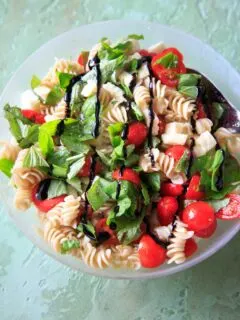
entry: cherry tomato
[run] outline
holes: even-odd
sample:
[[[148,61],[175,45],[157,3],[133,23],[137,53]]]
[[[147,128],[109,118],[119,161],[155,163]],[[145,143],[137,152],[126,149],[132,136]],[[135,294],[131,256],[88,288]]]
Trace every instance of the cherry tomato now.
[[[144,49],[142,49],[138,51],[139,54],[145,57],[150,56],[150,57],[154,57],[156,54],[157,53],[152,53]]]
[[[135,122],[130,124],[128,130],[127,139],[126,143],[129,144],[133,144],[137,147],[141,145],[145,140],[147,136],[148,132],[146,125],[140,122]]]
[[[139,245],[138,254],[139,252],[139,258],[142,266],[146,268],[154,268],[159,266],[165,262],[166,258],[166,249],[165,249],[159,245],[148,235],[144,235],[141,239]]]
[[[182,194],[184,189],[182,185],[179,185],[168,182],[164,182],[161,186],[161,191],[162,195],[167,196],[171,196],[176,197]]]
[[[157,208],[158,218],[161,225],[166,226],[170,224],[173,220],[174,216],[176,213],[178,209],[178,202],[176,198],[168,196],[165,196],[160,199],[157,205]]]
[[[189,229],[195,232],[198,232],[206,229],[209,228],[214,221],[215,220],[214,209],[207,203],[202,201],[199,201],[192,203],[185,208],[182,213],[182,221],[187,224]]]
[[[165,152],[165,154],[169,156],[174,158],[175,161],[179,161],[183,155],[186,150],[190,150],[186,147],[181,145],[174,145],[176,146],[169,147]]]
[[[130,168],[125,168],[122,173],[120,169],[115,170],[112,174],[113,179],[118,180],[126,180],[131,182],[137,185],[140,185],[141,181],[137,172]]]
[[[177,55],[178,61],[183,61],[183,56],[181,52],[176,48],[172,47],[168,48],[167,48],[162,51],[159,55],[158,59],[164,56],[169,53],[173,53],[176,57]]]
[[[159,117],[159,124],[158,122],[159,132],[158,130],[159,135],[161,135],[165,132],[166,124],[165,120],[161,117],[159,115],[158,119]]]
[[[230,220],[240,218],[240,195],[234,194],[230,194],[226,197],[230,199],[229,203],[228,204],[225,208],[220,209],[216,214],[216,217],[223,220]]]
[[[79,55],[77,62],[78,60],[78,63],[84,67],[86,64],[88,59],[89,53],[84,51]]]
[[[197,104],[196,102],[198,112],[197,113],[197,119],[200,119],[207,118],[206,112],[205,112],[203,104],[199,101],[197,101]]]
[[[198,246],[194,239],[191,238],[187,240],[185,244],[185,247],[184,252],[186,257],[190,257],[191,256],[197,251],[198,247]]]
[[[215,219],[213,223],[207,228],[203,230],[201,230],[197,232],[195,232],[195,235],[198,237],[203,238],[207,238],[211,237],[214,233],[217,227],[217,220]]]
[[[44,115],[43,115],[40,113],[33,110],[32,110],[25,109],[21,110],[21,112],[24,117],[37,124],[41,124],[45,123],[45,120]]]
[[[200,176],[196,174],[197,175],[193,175],[193,177],[191,179],[185,195],[185,199],[190,200],[199,200],[203,199],[205,195],[204,192],[200,191],[199,192],[200,185],[200,181],[201,177]]]
[[[178,73],[176,69],[177,68],[174,68],[168,69],[162,66],[158,66],[158,68],[153,69],[154,75],[161,80],[162,83],[168,86],[173,88],[177,87],[179,81],[178,78]]]
[[[36,194],[39,186],[38,185],[33,189],[32,196],[32,200],[35,206],[42,212],[47,212],[53,208],[58,204],[64,201],[64,200],[67,195],[62,195],[51,199],[39,200],[36,198]]]
[[[107,218],[102,218],[97,222],[96,227],[95,226],[97,237],[100,233],[105,232],[107,232],[109,234],[110,238],[105,241],[104,242],[105,245],[115,245],[119,244],[119,240],[118,240],[115,232],[106,224]]]
[[[89,177],[90,173],[91,166],[92,160],[91,156],[87,156],[84,164],[80,171],[79,170],[78,176],[81,177]],[[96,164],[95,170],[95,174],[96,174],[100,173],[102,168],[101,164],[97,161]]]

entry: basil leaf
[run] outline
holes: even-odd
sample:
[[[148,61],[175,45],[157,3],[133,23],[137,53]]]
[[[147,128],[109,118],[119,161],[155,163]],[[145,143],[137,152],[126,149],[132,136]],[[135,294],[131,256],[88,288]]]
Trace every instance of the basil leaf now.
[[[27,128],[27,130],[26,134],[19,142],[19,144],[20,148],[25,149],[23,148],[28,148],[33,145],[38,141],[39,133],[39,125],[34,125],[32,126]]]
[[[128,72],[133,73],[137,72],[138,68],[138,59],[135,58],[133,59],[127,63],[127,67],[126,68]]]
[[[133,95],[129,87],[126,85],[122,83],[121,86],[121,87],[125,94],[128,98],[132,98],[133,96]]]
[[[14,165],[14,162],[11,160],[6,159],[2,158],[4,159],[0,159],[0,171],[2,171],[7,177],[11,177],[11,171]]]
[[[200,78],[201,80],[201,75],[195,74],[191,74],[187,73],[189,74],[180,74],[179,77],[178,90],[183,87],[196,86],[199,80]]]
[[[220,209],[224,208],[229,204],[230,200],[229,198],[224,198],[226,199],[218,200],[207,201],[207,203],[213,207],[215,212],[218,212]]]
[[[223,151],[221,150],[217,150],[214,157],[212,165],[208,170],[212,172],[211,183],[211,190],[216,191],[218,191],[217,187],[216,189],[216,184],[218,171],[220,167],[220,166],[224,160]]]
[[[130,167],[134,166],[134,165],[138,164],[140,156],[137,154],[132,154],[126,158],[124,162],[125,166]]]
[[[104,192],[103,187],[101,182],[102,180],[101,178],[97,178],[94,182],[91,187],[88,191],[87,194],[87,198],[93,209],[96,210],[100,209],[104,203],[108,200],[109,200],[109,196]]]
[[[56,177],[65,178],[67,177],[68,167],[69,166],[58,166],[53,164],[52,167],[53,167],[52,170],[52,175]]]
[[[225,110],[224,106],[220,103],[217,102],[213,102],[211,108],[211,118],[213,122],[213,130],[216,130],[218,126],[219,122],[219,120],[223,117]]]
[[[70,157],[70,152],[63,146],[58,147],[58,150],[57,150],[52,153],[48,155],[47,159],[48,163],[52,164],[53,165],[60,166],[60,167],[66,164],[67,159]]]
[[[70,179],[68,179],[66,180],[68,184],[72,186],[74,188],[79,192],[82,193],[81,181],[78,177],[74,177]]]
[[[64,240],[62,244],[61,245],[61,253],[64,254],[65,254],[74,249],[78,249],[80,246],[79,240],[73,239],[69,240]]]
[[[194,99],[196,99],[198,95],[198,88],[195,86],[181,86],[178,90],[181,94],[185,95]]]
[[[31,81],[31,89],[33,90],[41,84],[41,79],[39,78],[35,75],[33,75]]]
[[[144,201],[145,206],[146,205],[149,205],[150,203],[150,198],[147,187],[146,186],[143,182],[141,185],[141,190]]]
[[[80,115],[82,107],[84,103],[85,99],[82,95],[81,93],[85,84],[85,82],[81,81],[79,81],[73,86],[72,91],[72,92],[70,104],[71,116],[73,117],[77,117]]]
[[[109,165],[110,167],[112,162],[110,157],[105,154],[105,153],[101,151],[96,149],[96,151],[100,158],[103,163],[104,164],[109,167]]]
[[[160,179],[160,174],[158,173],[141,173],[141,176],[140,176],[142,180],[147,186],[151,191],[156,192],[160,191],[161,184]]]
[[[141,34],[142,35],[134,34],[130,34],[129,36],[128,34],[128,39],[143,40],[144,38],[145,37]]]
[[[38,140],[39,146],[43,155],[46,156],[53,152],[54,150],[54,143],[52,137],[53,136],[56,134],[57,130],[57,128],[61,120],[56,120],[49,122],[45,123],[40,127],[39,131],[39,135]]]
[[[55,105],[62,99],[64,95],[64,91],[61,89],[59,85],[55,85],[57,86],[53,87],[49,93],[46,99],[45,104],[49,105],[52,106],[50,105]]]
[[[69,180],[70,179],[71,179],[76,176],[84,165],[85,163],[85,155],[84,153],[79,156],[78,157],[75,162],[72,163],[74,164],[71,164],[68,175],[67,175]]]
[[[142,112],[138,106],[136,105],[138,104],[132,103],[131,106],[132,110],[134,114],[134,115],[138,121],[140,121],[144,120],[144,116]]]
[[[166,68],[176,68],[178,63],[178,57],[171,52],[170,52],[166,54],[162,57],[155,61],[155,64],[159,64],[165,67]]]
[[[56,180],[52,179],[49,186],[48,193],[48,199],[50,199],[63,195],[67,194],[67,187],[65,182],[61,180]]]
[[[177,172],[181,172],[186,173],[187,169],[189,165],[189,153],[186,149],[186,152],[185,150],[182,156],[176,164],[175,171]]]
[[[74,76],[73,74],[58,72],[57,70],[57,74],[59,81],[60,86],[62,89],[66,89],[69,85],[71,80]]]
[[[48,163],[46,161],[43,157],[41,153],[33,146],[28,150],[28,151],[23,161],[23,167],[29,168],[42,167],[49,167]]]
[[[114,138],[117,136],[119,136],[122,132],[124,125],[123,123],[114,123],[116,124],[109,125],[108,128],[109,135],[112,142],[112,143],[114,142]]]
[[[112,74],[117,70],[123,67],[124,63],[125,63],[125,59],[124,55],[120,55],[119,57],[115,59],[110,61],[106,60],[101,61],[100,63],[101,77],[102,83],[104,83],[108,81],[110,81]],[[93,78],[96,79],[96,78],[97,77]]]
[[[94,228],[93,224],[89,221],[86,223],[82,223],[77,226],[77,230],[83,233],[87,233],[86,232],[91,234],[94,239],[95,237],[95,241],[97,239],[96,234],[95,228]]]

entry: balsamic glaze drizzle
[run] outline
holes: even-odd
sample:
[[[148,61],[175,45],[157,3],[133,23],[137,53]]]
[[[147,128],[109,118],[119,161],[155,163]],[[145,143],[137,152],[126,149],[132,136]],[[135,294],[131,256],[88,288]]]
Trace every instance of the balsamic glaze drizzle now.
[[[81,74],[76,76],[71,79],[69,84],[67,88],[66,89],[66,93],[64,98],[66,105],[66,117],[69,117],[70,115],[70,105],[72,94],[73,87],[77,82],[82,80],[82,77],[86,74]]]
[[[44,200],[48,198],[48,191],[51,181],[51,179],[46,179],[42,181],[41,181],[39,185],[38,189],[36,193],[36,196],[37,200],[41,200],[40,201]]]

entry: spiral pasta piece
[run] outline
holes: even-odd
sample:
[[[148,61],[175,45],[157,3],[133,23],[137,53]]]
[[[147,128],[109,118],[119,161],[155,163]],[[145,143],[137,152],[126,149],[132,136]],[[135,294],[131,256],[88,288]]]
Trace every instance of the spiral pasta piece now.
[[[18,145],[10,142],[0,141],[0,144],[2,147],[0,151],[0,159],[5,159],[10,160],[14,162],[17,158],[18,154],[20,151],[21,150]]]
[[[52,88],[53,87],[59,83],[59,80],[57,74],[58,72],[63,73],[67,73],[75,75],[82,74],[84,71],[84,67],[78,63],[74,61],[65,59],[57,59],[56,57],[54,66],[50,69],[46,76],[42,79],[42,85]]]
[[[117,245],[119,246],[112,247],[112,251],[113,255],[112,264],[114,268],[125,268],[130,269],[137,270],[141,268],[141,265],[137,248],[127,245]]]
[[[116,105],[110,108],[108,108],[108,110],[103,118],[103,121],[108,124],[112,124],[117,122],[122,123],[127,123],[128,119],[127,111],[126,110],[125,106],[117,104]]]
[[[15,206],[18,210],[25,211],[30,208],[32,201],[32,189],[30,188],[26,189],[18,188],[16,191],[14,199],[14,204]]]
[[[195,101],[191,99],[187,98],[186,98],[182,95],[178,93],[175,93],[170,96],[169,101],[169,106],[170,110],[167,114],[165,118],[168,121],[175,121],[173,120],[182,121],[189,121],[195,108]]]
[[[207,118],[204,118],[196,120],[196,130],[199,135],[206,131],[211,132],[211,127],[212,129],[213,124],[211,120]]]
[[[187,229],[187,225],[182,222],[178,219],[177,219],[175,223],[174,231],[172,233],[173,237],[170,237],[169,241],[170,243],[167,247],[167,255],[169,259],[167,263],[170,264],[174,262],[177,264],[181,264],[182,263],[186,260],[185,252],[185,246],[187,239],[193,238],[194,232]]]
[[[104,246],[94,247],[89,240],[89,238],[85,237],[84,236],[82,251],[82,258],[85,263],[91,267],[103,269],[109,267],[112,263],[112,250],[109,248],[105,248]]]
[[[66,103],[63,98],[56,106],[52,106],[45,109],[45,121],[48,122],[56,120],[60,120],[65,119],[66,115]]]
[[[46,178],[46,174],[39,170],[34,168],[26,168],[22,167],[24,159],[28,151],[28,149],[24,149],[19,152],[13,168],[12,171],[12,181],[16,187],[20,188],[27,189],[39,183]]]
[[[149,89],[144,86],[136,86],[133,92],[133,96],[136,103],[142,111],[147,108],[150,102],[151,98],[150,94]]]

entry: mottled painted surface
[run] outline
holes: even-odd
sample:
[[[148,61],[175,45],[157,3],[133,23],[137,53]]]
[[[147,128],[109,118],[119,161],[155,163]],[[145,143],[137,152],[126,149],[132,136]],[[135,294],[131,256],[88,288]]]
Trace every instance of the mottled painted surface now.
[[[0,215],[0,318],[4,320],[56,320],[74,319],[121,320],[195,320],[222,319],[235,320],[239,318],[240,308],[240,284],[239,269],[240,265],[239,236],[232,240],[230,244],[210,259],[189,270],[164,279],[145,281],[116,281],[97,278],[72,271],[49,258],[32,245],[17,229],[2,209]],[[240,71],[240,2],[236,0],[206,0],[196,1],[170,0],[147,1],[139,0],[132,1],[126,0],[73,0],[69,1],[53,0],[0,0],[0,91],[19,64],[42,44],[53,37],[73,27],[96,21],[110,19],[131,19],[155,21],[176,26],[197,36],[210,44],[225,56]]]

